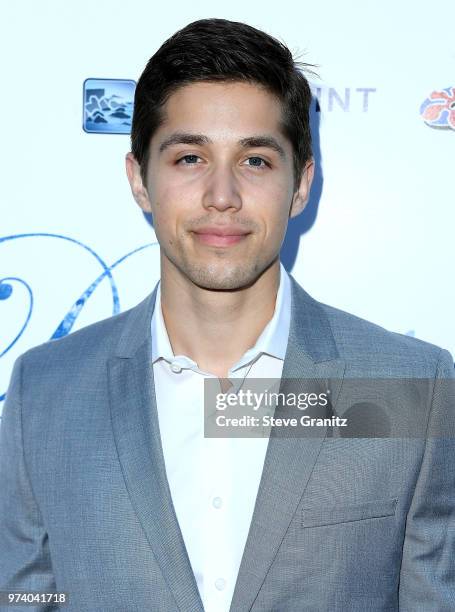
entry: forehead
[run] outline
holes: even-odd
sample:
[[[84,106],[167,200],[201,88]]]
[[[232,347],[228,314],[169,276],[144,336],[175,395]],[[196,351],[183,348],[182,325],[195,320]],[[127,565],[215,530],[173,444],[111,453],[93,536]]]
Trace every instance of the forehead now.
[[[282,114],[281,104],[277,97],[259,85],[243,82],[201,82],[182,86],[169,97],[163,108],[163,121],[152,140],[156,142],[170,131],[179,130],[205,134],[213,141],[236,139],[262,133],[270,133],[281,139],[284,145],[285,139],[281,132],[280,126]]]

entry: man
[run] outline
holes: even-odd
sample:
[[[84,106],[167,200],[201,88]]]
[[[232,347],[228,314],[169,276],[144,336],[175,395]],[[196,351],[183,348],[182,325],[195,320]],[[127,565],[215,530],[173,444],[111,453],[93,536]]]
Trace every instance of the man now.
[[[453,423],[453,362],[447,350],[393,333],[312,299],[280,265],[279,253],[289,218],[299,214],[307,201],[313,173],[308,113],[311,97],[308,84],[284,45],[262,32],[241,23],[212,19],[192,23],[169,39],[149,61],[136,87],[131,153],[126,156],[126,169],[134,198],[143,210],[151,214],[161,250],[161,281],[143,302],[129,311],[28,351],[15,365],[3,415],[0,455],[0,589],[7,591],[67,592],[69,611],[293,611],[447,611],[455,609],[454,445],[452,435],[442,436]],[[397,400],[386,414],[388,436],[343,436],[327,425],[291,436],[274,427],[267,437],[204,437],[204,381],[218,381],[223,391],[250,378],[327,381],[335,391],[333,414],[366,414],[369,405],[352,380],[386,379]],[[418,435],[391,435],[412,419]],[[52,605],[41,603],[23,609],[50,610]]]

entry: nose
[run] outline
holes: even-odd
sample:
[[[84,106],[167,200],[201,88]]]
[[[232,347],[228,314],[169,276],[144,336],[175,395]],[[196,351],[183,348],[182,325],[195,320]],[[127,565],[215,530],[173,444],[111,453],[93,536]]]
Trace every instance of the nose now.
[[[237,180],[233,169],[227,164],[219,164],[208,174],[203,196],[203,207],[208,208],[212,207],[222,211],[232,208],[237,210],[241,208],[242,202]]]

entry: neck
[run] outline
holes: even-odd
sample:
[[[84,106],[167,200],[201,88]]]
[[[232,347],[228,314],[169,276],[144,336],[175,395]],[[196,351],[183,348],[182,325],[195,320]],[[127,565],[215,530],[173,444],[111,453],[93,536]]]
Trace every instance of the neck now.
[[[280,264],[278,259],[265,270],[253,284],[240,290],[230,291],[207,290],[196,285],[174,268],[170,269],[161,262],[161,304],[164,320],[171,345],[175,355],[186,355],[195,361],[200,369],[214,374],[220,377],[227,377],[229,370],[256,341],[267,324],[273,316],[280,277]]]

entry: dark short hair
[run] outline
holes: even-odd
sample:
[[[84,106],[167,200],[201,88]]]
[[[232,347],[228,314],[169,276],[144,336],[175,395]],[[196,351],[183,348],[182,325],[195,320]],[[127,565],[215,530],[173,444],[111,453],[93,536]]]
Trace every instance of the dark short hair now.
[[[301,71],[310,65],[294,60],[291,52],[283,43],[262,31],[243,23],[214,18],[195,21],[178,31],[166,41],[150,59],[139,79],[135,93],[131,137],[132,153],[139,164],[144,183],[151,138],[164,119],[163,108],[170,95],[182,86],[201,81],[245,81],[263,86],[282,102],[282,131],[293,146],[294,185],[297,189],[305,163],[312,157],[309,111],[312,97],[309,83]]]

